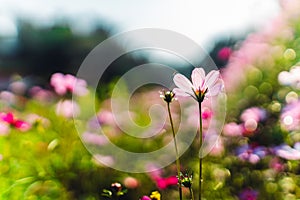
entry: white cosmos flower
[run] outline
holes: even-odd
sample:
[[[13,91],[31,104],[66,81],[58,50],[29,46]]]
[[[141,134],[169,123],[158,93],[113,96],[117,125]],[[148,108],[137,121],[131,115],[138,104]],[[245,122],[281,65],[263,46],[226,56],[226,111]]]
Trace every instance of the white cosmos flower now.
[[[173,80],[175,84],[178,88],[174,88],[173,92],[178,96],[189,96],[193,97],[196,101],[201,102],[203,101],[205,97],[214,96],[218,94],[221,90],[223,86],[223,82],[222,81],[219,77],[219,71],[214,70],[210,71],[205,77],[205,72],[203,68],[195,68],[192,72],[191,78],[192,82],[183,75],[181,74],[176,74],[173,79]]]

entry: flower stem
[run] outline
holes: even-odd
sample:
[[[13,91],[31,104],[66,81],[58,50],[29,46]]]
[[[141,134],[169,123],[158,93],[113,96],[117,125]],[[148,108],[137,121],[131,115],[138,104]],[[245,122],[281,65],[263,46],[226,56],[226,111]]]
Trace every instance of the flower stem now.
[[[202,173],[202,159],[203,161],[201,149],[203,141],[203,137],[202,122],[202,113],[201,102],[199,102],[199,126],[200,124],[199,129],[199,200],[201,200],[202,196],[202,184],[203,180]]]
[[[175,134],[173,122],[171,113],[170,108],[170,103],[167,103],[168,112],[171,126],[172,130],[172,131],[174,142],[176,157],[177,172],[178,180],[178,188],[180,200],[182,200],[182,191],[181,180],[180,167],[180,163],[178,151],[176,139]]]
[[[194,195],[192,187],[189,187],[190,195],[191,195],[191,199],[194,200]]]

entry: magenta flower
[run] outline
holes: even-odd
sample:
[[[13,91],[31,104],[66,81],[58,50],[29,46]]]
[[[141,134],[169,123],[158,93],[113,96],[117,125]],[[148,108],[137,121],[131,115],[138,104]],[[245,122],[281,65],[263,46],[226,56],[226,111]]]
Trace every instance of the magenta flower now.
[[[80,96],[86,95],[88,91],[87,88],[87,84],[85,80],[77,78],[75,76],[68,74],[65,75],[61,73],[56,73],[51,76],[50,84],[58,95],[64,95],[68,93],[74,94]]]
[[[184,97],[189,96],[193,97],[196,101],[201,102],[203,101],[205,97],[214,96],[218,94],[221,90],[223,86],[223,84],[220,78],[219,77],[219,72],[215,70],[210,71],[205,77],[205,72],[203,68],[195,68],[192,72],[191,78],[192,82],[191,81],[181,74],[176,74],[173,79],[173,80],[175,84],[178,88],[176,88],[172,91],[178,96],[182,96]]]
[[[178,178],[175,176],[171,176],[169,177],[163,178],[159,178],[155,180],[156,182],[156,184],[158,188],[163,190],[164,189],[168,188],[170,186],[174,186],[175,184],[175,187],[178,183]]]
[[[217,58],[223,61],[227,61],[229,58],[232,52],[231,48],[227,47],[223,47],[225,48],[220,49],[217,55]]]
[[[11,126],[21,131],[26,131],[30,129],[31,127],[31,125],[30,124],[26,122],[15,118],[15,117],[12,113],[8,112],[10,113],[5,114],[7,113],[0,113],[0,119],[5,122],[9,124]]]
[[[177,185],[178,183],[178,178],[175,176],[166,177],[162,177],[162,175],[163,171],[155,166],[156,165],[151,165],[147,166],[147,168],[150,172],[149,173],[150,178],[154,181],[159,189],[165,189],[170,186]]]

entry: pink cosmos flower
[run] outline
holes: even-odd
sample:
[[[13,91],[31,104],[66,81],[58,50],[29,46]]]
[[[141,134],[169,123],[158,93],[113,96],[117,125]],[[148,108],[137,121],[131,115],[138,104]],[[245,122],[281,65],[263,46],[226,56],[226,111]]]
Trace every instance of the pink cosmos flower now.
[[[55,92],[59,95],[64,95],[69,92],[76,95],[81,96],[85,95],[88,91],[87,88],[87,84],[85,80],[77,78],[75,76],[68,74],[65,75],[61,73],[56,73],[52,75],[50,82],[51,86],[54,88]]]
[[[219,77],[219,72],[215,70],[210,71],[205,77],[205,72],[203,68],[195,68],[192,72],[191,78],[192,82],[184,76],[181,74],[176,74],[173,79],[173,80],[175,84],[178,88],[176,88],[172,91],[177,95],[175,96],[182,96],[184,97],[189,96],[193,97],[196,101],[201,102],[203,101],[205,97],[214,96],[218,94],[221,90],[223,86],[223,84],[220,78]]]
[[[26,122],[15,118],[15,117],[12,113],[8,112],[10,113],[0,113],[0,119],[5,122],[12,126],[13,127],[21,131],[26,131],[30,129],[31,127],[31,125],[30,124]]]

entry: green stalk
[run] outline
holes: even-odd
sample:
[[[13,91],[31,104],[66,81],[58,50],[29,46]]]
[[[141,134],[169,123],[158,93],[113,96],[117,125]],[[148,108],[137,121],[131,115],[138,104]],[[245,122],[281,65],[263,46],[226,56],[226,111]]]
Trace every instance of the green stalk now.
[[[202,122],[202,113],[201,102],[198,102],[199,108],[199,125],[200,123],[199,132],[199,200],[201,200],[202,196],[202,184],[203,180],[202,173],[202,163],[203,159],[202,156],[202,152],[200,152],[202,145],[203,141],[203,137]]]
[[[194,200],[194,195],[192,187],[189,187],[190,195],[191,195],[191,199]]]
[[[170,108],[170,104],[171,103],[167,102],[167,105],[169,117],[172,130],[172,131],[174,142],[176,157],[177,172],[178,180],[178,188],[180,199],[181,200],[182,200],[182,188],[181,184],[180,167],[180,163],[178,151],[177,144],[176,140],[175,135],[174,127],[171,113]]]

